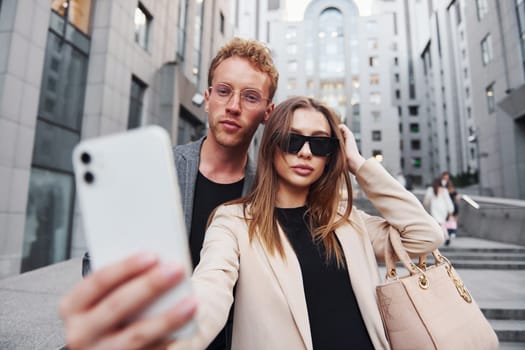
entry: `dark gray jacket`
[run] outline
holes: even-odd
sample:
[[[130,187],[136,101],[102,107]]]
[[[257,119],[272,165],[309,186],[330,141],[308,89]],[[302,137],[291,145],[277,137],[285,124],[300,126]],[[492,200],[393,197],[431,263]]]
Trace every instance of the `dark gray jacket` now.
[[[198,173],[200,158],[200,150],[205,137],[191,143],[174,147],[174,156],[178,179],[187,232],[191,232],[191,222],[193,210],[193,206],[195,186]],[[256,166],[254,162],[248,159],[245,171],[245,175],[242,194],[245,195],[250,191],[255,173]]]

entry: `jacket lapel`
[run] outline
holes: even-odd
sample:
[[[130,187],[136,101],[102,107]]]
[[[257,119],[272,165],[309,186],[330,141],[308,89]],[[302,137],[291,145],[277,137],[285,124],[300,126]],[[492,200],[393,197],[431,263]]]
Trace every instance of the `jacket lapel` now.
[[[298,260],[294,251],[283,232],[279,227],[279,231],[285,254],[287,260],[283,260],[279,255],[271,255],[264,249],[266,256],[287,301],[295,323],[303,340],[306,349],[312,349],[312,342],[305,296],[301,270]]]
[[[379,283],[380,277],[372,246],[369,244],[368,237],[354,229],[352,225],[348,224],[336,230],[336,234],[343,250],[347,264],[347,268],[353,291],[357,301],[366,327],[369,333],[370,338],[376,349],[388,349],[388,343],[383,328],[377,326],[382,324],[375,296],[375,286]]]

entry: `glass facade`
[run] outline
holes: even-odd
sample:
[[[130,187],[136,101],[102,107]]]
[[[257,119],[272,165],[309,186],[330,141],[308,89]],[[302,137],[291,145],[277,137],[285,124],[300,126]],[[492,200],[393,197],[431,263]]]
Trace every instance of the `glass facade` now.
[[[525,0],[516,0],[516,10],[518,19],[519,35],[521,47],[522,56],[521,58],[523,63],[524,73],[525,76]]]
[[[186,25],[187,1],[188,0],[181,0],[178,2],[179,6],[179,12],[177,30],[177,56],[183,63],[184,59],[185,51],[186,33],[185,29]]]
[[[71,158],[73,147],[79,142],[82,121],[88,60],[91,5],[91,1],[51,1],[51,16],[46,48],[39,103],[27,206],[21,271],[24,272],[64,260],[68,258],[73,210],[74,182]]]
[[[130,100],[128,118],[128,129],[136,128],[142,125],[142,117],[143,111],[144,97],[147,85],[139,79],[133,76],[131,83]]]
[[[201,47],[203,27],[204,5],[204,0],[195,0],[195,11],[194,30],[193,51],[194,49],[193,60],[193,66],[192,70],[193,78],[193,82],[197,84],[199,83],[201,75]]]

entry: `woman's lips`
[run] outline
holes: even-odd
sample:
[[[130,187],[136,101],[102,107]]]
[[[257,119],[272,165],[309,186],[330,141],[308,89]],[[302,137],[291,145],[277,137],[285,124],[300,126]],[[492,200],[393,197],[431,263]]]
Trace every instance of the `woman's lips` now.
[[[314,169],[312,167],[305,165],[296,165],[298,166],[293,166],[292,169],[294,172],[300,175],[304,176],[308,175],[312,173]]]

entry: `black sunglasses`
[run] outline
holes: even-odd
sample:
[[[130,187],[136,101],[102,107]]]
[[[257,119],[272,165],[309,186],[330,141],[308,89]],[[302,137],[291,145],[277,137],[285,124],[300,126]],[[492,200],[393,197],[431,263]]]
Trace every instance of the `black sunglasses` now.
[[[297,154],[302,148],[307,141],[311,151],[313,155],[318,156],[328,156],[337,149],[338,139],[333,137],[307,136],[302,135],[294,133],[289,133],[286,138],[282,150],[287,153],[293,154]]]

